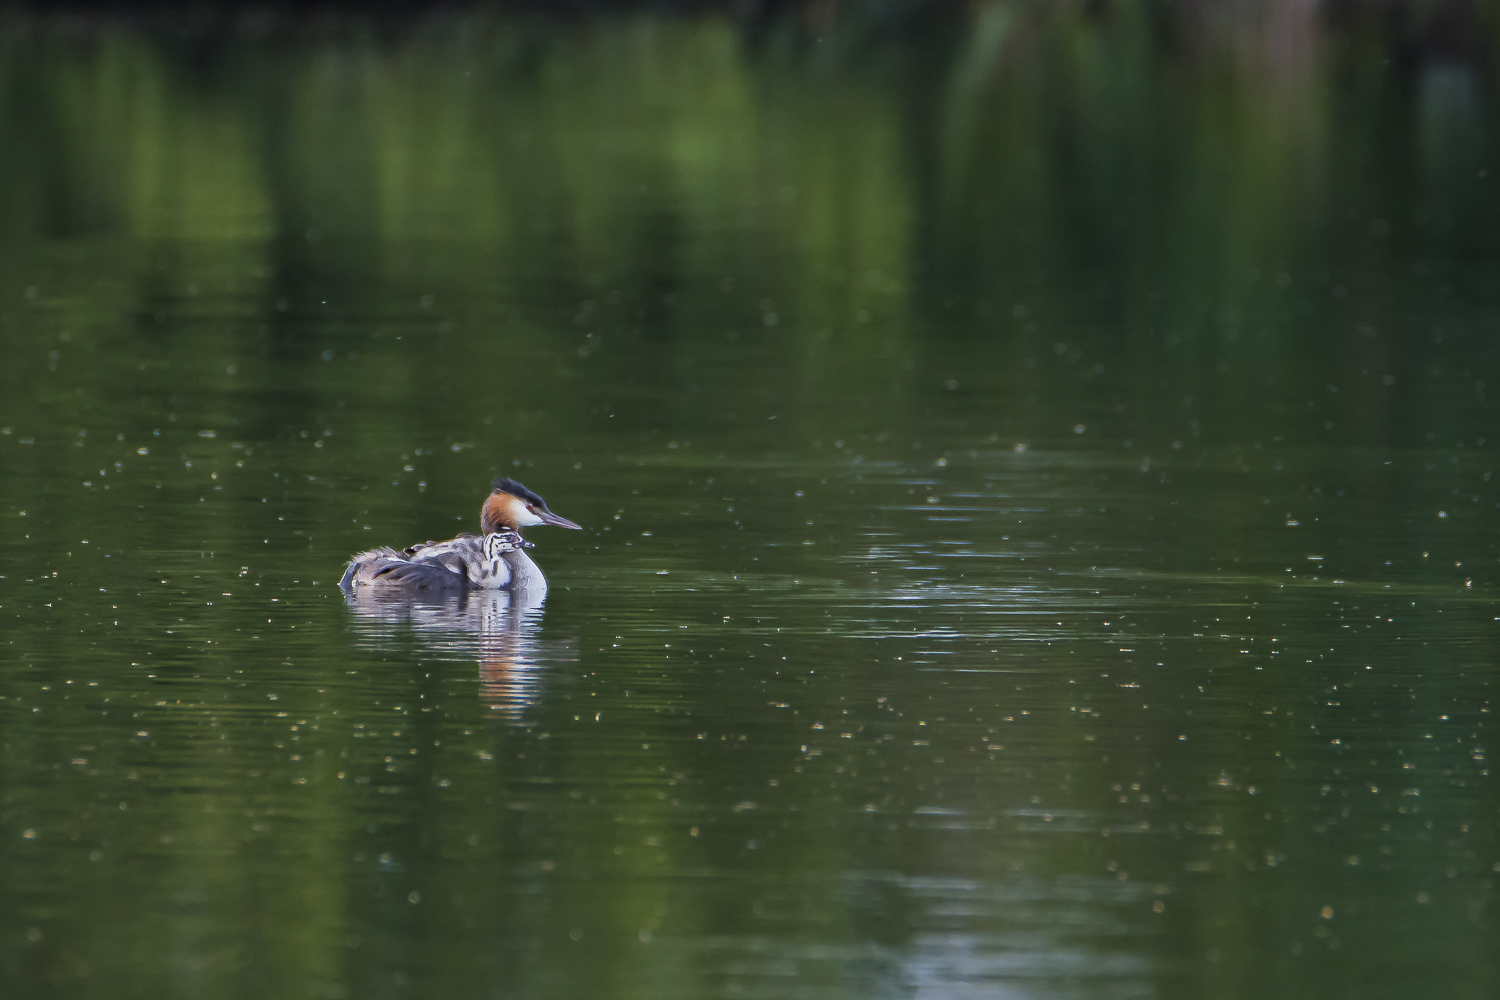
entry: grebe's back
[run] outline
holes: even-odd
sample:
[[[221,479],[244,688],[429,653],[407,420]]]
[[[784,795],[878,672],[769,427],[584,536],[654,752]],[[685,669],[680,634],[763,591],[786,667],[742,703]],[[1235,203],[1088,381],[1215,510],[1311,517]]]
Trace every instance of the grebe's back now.
[[[520,550],[532,545],[514,531],[499,531],[484,536],[464,535],[444,542],[419,544],[404,550],[381,547],[357,554],[350,562],[340,583],[345,590],[363,586],[384,590],[421,591],[451,591],[510,588],[517,579],[511,559],[517,555],[526,560],[520,569],[535,565]]]

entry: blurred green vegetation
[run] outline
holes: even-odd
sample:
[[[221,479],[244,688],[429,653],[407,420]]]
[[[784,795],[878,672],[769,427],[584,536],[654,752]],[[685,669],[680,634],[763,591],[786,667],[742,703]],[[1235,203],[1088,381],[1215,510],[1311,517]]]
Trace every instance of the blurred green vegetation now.
[[[1032,368],[1055,350],[1103,364],[1120,392],[1152,383],[1170,390],[1139,401],[1123,434],[1138,438],[1173,419],[1167,401],[1212,386],[1202,423],[1227,439],[1252,437],[1272,398],[1287,406],[1330,381],[1357,399],[1335,435],[1353,444],[1411,444],[1437,425],[1461,439],[1468,393],[1449,380],[1387,391],[1379,377],[1439,363],[1450,349],[1490,366],[1488,337],[1471,343],[1463,312],[1489,300],[1495,232],[1489,8],[1475,8],[1460,52],[1445,51],[1426,22],[1292,3],[1239,7],[991,3],[931,23],[905,41],[868,31],[879,11],[776,21],[752,33],[731,17],[624,15],[574,26],[480,11],[401,23],[338,21],[320,31],[252,21],[192,46],[126,22],[10,21],[0,77],[0,272],[13,338],[42,332],[13,320],[38,287],[52,326],[83,338],[122,337],[137,347],[192,337],[204,379],[270,343],[293,364],[306,357],[308,311],[334,289],[375,288],[420,320],[420,301],[437,302],[456,352],[573,338],[579,330],[671,345],[680,367],[730,329],[788,352],[791,384],[809,408],[849,392],[880,396],[897,413],[922,405],[890,379],[891,365],[920,367],[931,343],[979,336],[1009,364],[983,365],[974,389],[1015,393],[1049,375]],[[384,398],[420,402],[431,373],[389,353],[366,370]],[[467,398],[483,397],[484,365],[457,372],[443,356],[444,378]],[[1072,421],[1041,400],[1026,437]],[[625,364],[631,379],[659,387],[671,372]],[[7,375],[12,390],[33,379],[26,362]]]
[[[863,997],[917,974],[900,964],[928,926],[907,874],[1000,884],[1088,875],[1089,910],[1040,888],[985,926],[1139,960],[1132,975],[1167,996],[1379,984],[1382,955],[1400,953],[1399,989],[1434,971],[1480,993],[1495,971],[1471,945],[1488,933],[1493,794],[1478,778],[1494,542],[1490,528],[1500,202],[1495,193],[1494,5],[984,3],[953,9],[900,4],[812,5],[749,21],[723,10],[628,12],[577,22],[489,9],[400,20],[233,18],[178,32],[171,20],[8,18],[0,26],[0,516],[4,525],[3,880],[16,904],[0,923],[7,981],[17,995],[196,995],[399,995],[412,981],[529,995],[695,996],[725,984],[736,937],[787,942],[801,982]],[[404,631],[351,653],[350,617],[328,588],[348,550],[471,529],[483,482],[511,470],[591,528],[588,545],[544,537],[539,558],[560,582],[541,636],[579,655],[521,727],[487,716],[472,674]],[[1344,728],[1321,664],[1341,601],[1425,603],[1399,653],[1363,632],[1339,651],[1395,674]],[[1119,683],[1076,672],[1073,643],[1127,610],[1156,715]],[[1394,757],[1415,747],[1446,777],[1420,805],[1360,798],[1339,856],[1323,834],[1350,816],[1325,795],[1404,781]],[[1281,920],[1311,892],[1353,901],[1360,947],[1286,960],[1322,904]],[[1401,942],[1386,888],[1349,873],[1352,853],[1407,897],[1463,872],[1423,935]],[[1240,675],[1217,626],[1250,606],[1263,626],[1298,651]],[[886,819],[936,802],[1025,830],[998,843]],[[1180,866],[1222,860],[1190,837],[1192,823],[1229,831],[1224,880],[1194,890]],[[1032,799],[1129,836],[1085,840],[1047,833]],[[833,732],[845,714],[903,739],[876,762]],[[1048,721],[991,760],[977,750],[1022,709]],[[896,657],[1005,667],[1005,675],[897,673]],[[769,639],[826,681],[764,678]],[[1356,583],[1337,597],[1303,566],[1311,551]],[[1472,738],[1421,742],[1450,703]],[[819,758],[787,753],[779,699]],[[580,736],[581,702],[626,718]],[[1113,794],[1150,773],[1151,809]],[[1081,717],[1078,678],[1093,701],[1115,729]],[[1347,763],[1328,732],[1374,748]],[[1098,873],[1122,856],[1136,882]],[[524,668],[481,652],[481,672]],[[1142,915],[1168,898],[1166,931]],[[1381,844],[1410,852],[1377,871]]]

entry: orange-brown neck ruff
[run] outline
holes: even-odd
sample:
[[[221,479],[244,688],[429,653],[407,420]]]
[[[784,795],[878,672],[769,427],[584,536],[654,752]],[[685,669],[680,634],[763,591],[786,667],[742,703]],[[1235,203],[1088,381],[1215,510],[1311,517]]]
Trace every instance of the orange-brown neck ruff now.
[[[515,530],[518,526],[518,508],[524,506],[516,498],[508,494],[496,492],[490,495],[482,505],[481,514],[481,522],[482,534],[489,534],[503,527]]]

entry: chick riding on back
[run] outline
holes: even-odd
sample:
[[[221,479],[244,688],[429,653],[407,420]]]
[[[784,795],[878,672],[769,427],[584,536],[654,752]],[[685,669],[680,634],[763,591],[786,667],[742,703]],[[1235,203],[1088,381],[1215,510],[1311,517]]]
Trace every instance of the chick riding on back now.
[[[481,509],[481,536],[465,533],[445,541],[420,543],[400,551],[384,546],[354,555],[339,584],[347,593],[363,586],[387,593],[481,589],[525,590],[533,594],[546,591],[545,577],[523,549],[534,547],[520,535],[520,528],[547,524],[579,530],[581,526],[550,511],[541,497],[513,479],[497,478]]]

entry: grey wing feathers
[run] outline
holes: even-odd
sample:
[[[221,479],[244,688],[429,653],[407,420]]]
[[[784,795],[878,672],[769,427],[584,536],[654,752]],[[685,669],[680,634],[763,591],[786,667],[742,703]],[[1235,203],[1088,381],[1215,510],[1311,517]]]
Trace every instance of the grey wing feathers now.
[[[410,590],[462,590],[467,584],[462,560],[414,557],[385,546],[358,554],[351,561],[339,585],[346,590],[356,586]]]
[[[477,553],[482,551],[482,540],[479,536],[468,533],[462,533],[454,538],[442,541],[430,541],[423,543],[417,543],[404,550],[404,555],[411,558],[428,558],[455,552],[463,554]]]
[[[391,563],[375,572],[372,585],[398,587],[405,590],[457,590],[466,588],[467,581],[464,576],[451,570],[441,563],[425,561],[410,561]]]

